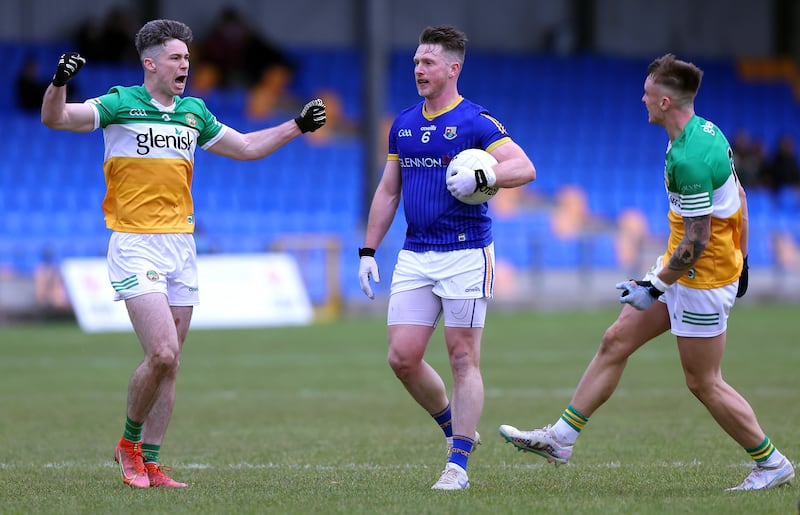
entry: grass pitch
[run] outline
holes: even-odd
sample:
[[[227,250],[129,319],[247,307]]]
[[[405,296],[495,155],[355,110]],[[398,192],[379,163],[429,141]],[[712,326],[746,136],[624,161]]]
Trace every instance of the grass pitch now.
[[[123,428],[127,382],[142,353],[133,334],[83,334],[73,323],[0,329],[0,513],[189,513],[193,514],[252,513],[442,514],[447,513],[612,513],[794,514],[800,494],[797,484],[765,492],[724,492],[749,473],[749,457],[718,427],[685,387],[673,337],[665,334],[633,355],[616,395],[595,414],[580,439],[570,464],[557,468],[532,455],[520,453],[500,439],[496,428],[504,422],[528,429],[556,421],[605,329],[616,316],[616,311],[566,313],[491,313],[483,344],[482,367],[487,395],[479,430],[484,440],[469,462],[471,489],[459,492],[431,491],[445,463],[444,439],[435,423],[414,404],[387,366],[384,319],[352,319],[306,327],[216,331],[199,329],[191,332],[184,353],[175,411],[161,454],[163,464],[173,466],[172,476],[191,485],[185,490],[132,490],[121,483],[111,455]],[[751,402],[765,431],[796,465],[800,455],[800,431],[797,424],[799,351],[797,306],[736,307],[731,320],[724,368],[725,378]],[[431,343],[427,358],[451,384],[440,329]]]

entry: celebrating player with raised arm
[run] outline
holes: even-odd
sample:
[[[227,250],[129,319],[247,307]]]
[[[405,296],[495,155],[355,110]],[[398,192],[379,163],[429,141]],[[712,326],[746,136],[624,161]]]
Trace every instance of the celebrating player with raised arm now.
[[[124,301],[145,356],[129,381],[124,433],[114,452],[124,483],[136,488],[187,486],[167,476],[157,460],[173,409],[177,373],[193,310],[199,302],[196,251],[194,238],[195,218],[191,190],[196,147],[237,160],[262,159],[304,133],[317,130],[327,122],[325,106],[320,98],[308,102],[294,120],[250,133],[241,133],[217,121],[201,99],[183,96],[189,73],[189,44],[192,40],[191,28],[178,21],[160,19],[147,22],[136,34],[135,43],[144,72],[143,86],[113,86],[108,93],[81,103],[66,103],[66,83],[78,73],[86,61],[77,53],[64,53],[44,97],[41,114],[42,122],[50,128],[85,133],[102,127],[105,141],[104,171],[107,189],[103,207],[107,227],[112,230],[108,251],[108,272],[118,300]]]

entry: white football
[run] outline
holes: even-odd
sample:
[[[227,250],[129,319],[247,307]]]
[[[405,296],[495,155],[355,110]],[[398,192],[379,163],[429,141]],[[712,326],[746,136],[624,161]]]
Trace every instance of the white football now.
[[[452,159],[448,165],[447,172],[448,176],[454,175],[453,167],[458,166],[464,166],[473,170],[484,169],[491,167],[497,164],[497,160],[489,153],[483,150],[476,148],[470,148],[460,152]],[[458,199],[467,204],[475,205],[484,203],[490,200],[497,192],[499,188],[486,186],[465,197]]]

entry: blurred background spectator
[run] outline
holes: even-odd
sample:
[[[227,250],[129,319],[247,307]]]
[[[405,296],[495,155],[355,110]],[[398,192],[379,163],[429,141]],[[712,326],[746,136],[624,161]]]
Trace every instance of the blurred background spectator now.
[[[15,84],[16,92],[16,103],[17,107],[24,111],[40,111],[42,103],[42,99],[49,82],[41,76],[39,64],[35,56],[30,55],[25,58],[23,65],[16,78]]]
[[[651,251],[658,248],[658,243],[651,233],[646,214],[635,208],[626,208],[619,213],[616,226],[617,229],[614,242],[617,260],[620,269],[629,277],[638,277],[648,266],[652,265],[652,255],[658,255]]]
[[[76,146],[73,135],[46,132],[37,118],[42,93],[62,52],[79,48],[90,60],[67,91],[75,102],[105,92],[108,84],[134,84],[142,78],[132,39],[143,20],[170,16],[189,23],[196,34],[191,50],[190,94],[202,96],[219,119],[248,128],[262,125],[264,117],[280,118],[305,97],[322,96],[328,106],[328,126],[259,164],[223,161],[213,154],[198,152],[204,171],[193,178],[194,199],[203,224],[197,231],[198,250],[203,253],[261,252],[287,234],[312,243],[318,235],[340,240],[341,253],[327,250],[304,262],[302,271],[315,304],[326,297],[328,275],[350,276],[354,243],[360,239],[366,210],[386,156],[387,133],[397,110],[419,99],[408,64],[420,25],[452,18],[452,6],[415,0],[386,3],[378,20],[367,12],[378,3],[350,0],[276,3],[217,0],[187,7],[178,1],[138,2],[105,0],[93,6],[74,0],[30,0],[5,4],[1,51],[13,79],[0,92],[9,131],[0,172],[0,270],[30,282],[30,303],[33,299],[32,273],[46,246],[53,249],[54,259],[101,256],[108,237],[102,218],[101,133]],[[730,0],[701,3],[684,0],[637,2],[630,0],[583,1],[514,0],[504,10],[467,9],[478,0],[456,0],[473,49],[465,69],[464,86],[475,98],[489,99],[515,140],[529,150],[539,171],[537,181],[525,189],[501,191],[489,207],[497,228],[498,296],[510,290],[527,299],[543,277],[614,272],[637,278],[662,250],[668,225],[663,198],[653,198],[652,189],[663,181],[663,135],[644,126],[641,93],[642,72],[653,57],[670,50],[695,62],[706,71],[699,112],[710,115],[731,140],[739,176],[748,189],[751,221],[751,266],[756,272],[780,266],[800,279],[797,256],[800,239],[800,200],[794,144],[800,133],[800,60],[781,59],[790,48],[800,49],[800,31],[783,31],[795,44],[779,46],[776,8],[798,2]],[[402,242],[403,226],[389,232],[379,257],[387,268]],[[677,13],[691,11],[706,20],[708,37],[698,39]],[[341,281],[343,299],[362,308],[363,294],[353,281]],[[794,136],[794,141],[778,145],[782,129]],[[707,14],[725,4],[726,20]],[[767,291],[771,281],[764,279],[752,285]],[[605,100],[600,104],[587,101],[598,93]],[[795,16],[783,9],[784,19],[799,20]],[[731,32],[747,36],[727,40]],[[470,31],[477,24],[486,30]]]
[[[72,315],[72,308],[58,264],[55,260],[52,249],[44,248],[41,258],[33,272],[35,298],[41,314],[46,318],[68,317]]]
[[[798,162],[796,152],[796,144],[793,134],[785,133],[780,136],[773,154],[766,165],[763,169],[762,179],[762,183],[774,193],[776,193],[785,188],[795,188],[800,187],[800,165]]]
[[[763,142],[754,138],[749,130],[745,128],[740,128],[734,133],[731,145],[734,152],[734,161],[737,174],[742,184],[746,188],[757,187],[761,186],[763,170],[765,163],[765,150]]]
[[[138,62],[138,56],[134,44],[135,35],[140,25],[140,21],[126,10],[120,7],[114,7],[108,11],[104,18],[90,17],[84,20],[77,29],[74,39],[78,52],[89,61],[117,63],[133,63]]]
[[[246,106],[246,113],[250,118],[259,119],[268,115],[284,98],[295,71],[295,64],[279,46],[261,35],[253,29],[235,7],[227,6],[220,11],[207,34],[196,46],[198,57],[198,70],[192,84],[195,92],[202,93],[218,87],[223,89],[244,88],[248,91]]]

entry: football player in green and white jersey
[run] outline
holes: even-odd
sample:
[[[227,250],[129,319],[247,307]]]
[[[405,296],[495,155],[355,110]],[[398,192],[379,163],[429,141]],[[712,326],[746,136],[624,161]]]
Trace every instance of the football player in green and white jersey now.
[[[183,97],[189,73],[189,44],[192,40],[192,29],[178,21],[160,19],[147,22],[136,35],[135,43],[145,75],[143,85],[112,87],[106,94],[82,103],[66,103],[66,83],[79,72],[86,61],[76,53],[63,54],[43,100],[41,115],[43,124],[53,129],[84,133],[103,128],[105,147],[103,169],[107,188],[103,208],[107,227],[112,230],[108,251],[109,278],[119,300],[124,301],[145,356],[132,375],[128,389],[125,430],[114,452],[124,483],[136,488],[159,487],[181,488],[188,486],[167,476],[157,460],[173,409],[177,373],[194,306],[199,303],[195,240],[193,236],[195,220],[191,190],[196,147],[237,160],[254,160],[264,158],[304,133],[317,130],[326,123],[326,109],[321,99],[310,100],[295,119],[257,131],[241,133],[219,122],[199,98]]]
[[[642,100],[647,110],[650,123],[664,127],[669,137],[664,175],[669,204],[670,234],[666,251],[641,281],[623,281],[616,286],[622,291],[619,301],[625,305],[616,322],[605,332],[599,349],[585,371],[569,404],[554,425],[524,432],[508,424],[500,427],[500,434],[519,449],[540,455],[557,464],[568,462],[575,442],[591,416],[614,392],[630,356],[648,341],[668,330],[675,335],[687,386],[717,422],[754,460],[752,471],[742,483],[729,490],[758,490],[787,484],[794,476],[793,466],[762,430],[750,404],[722,378],[721,363],[726,343],[727,320],[736,298],[745,294],[747,278],[746,247],[747,218],[745,196],[735,173],[732,149],[719,127],[695,114],[694,102],[703,74],[698,67],[668,54],[653,61],[648,67]]]

